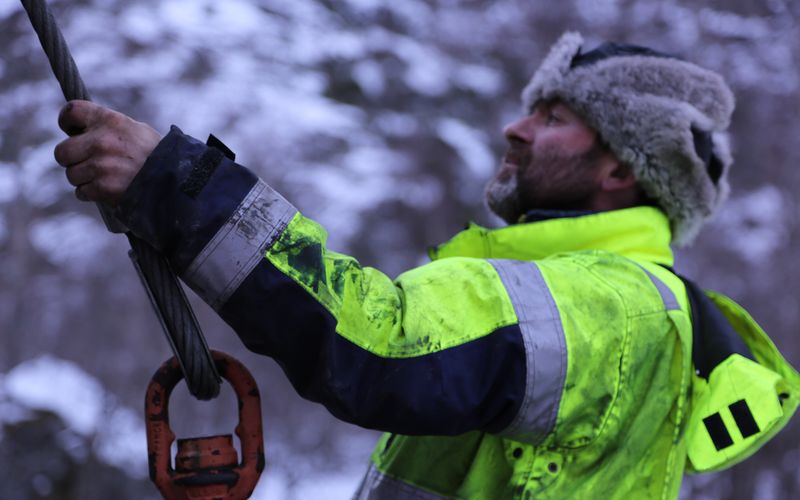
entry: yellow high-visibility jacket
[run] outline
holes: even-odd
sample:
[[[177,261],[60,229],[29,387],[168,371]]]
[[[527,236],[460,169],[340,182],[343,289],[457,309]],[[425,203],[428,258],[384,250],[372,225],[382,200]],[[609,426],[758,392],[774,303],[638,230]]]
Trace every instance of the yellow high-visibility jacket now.
[[[267,185],[216,148],[210,148],[173,128],[147,161],[118,209],[118,216],[136,233],[164,252],[181,277],[228,322],[251,350],[276,358],[300,395],[323,404],[342,420],[388,432],[378,444],[357,498],[675,498],[684,472],[721,469],[746,457],[784,426],[800,402],[800,376],[783,359],[763,332],[741,308],[723,296],[699,293],[690,304],[683,281],[668,269],[672,264],[669,222],[659,209],[644,207],[515,225],[491,231],[474,225],[431,253],[435,261],[404,273],[394,280],[326,247],[326,233]],[[694,369],[692,316],[695,331],[729,330],[745,347]]]

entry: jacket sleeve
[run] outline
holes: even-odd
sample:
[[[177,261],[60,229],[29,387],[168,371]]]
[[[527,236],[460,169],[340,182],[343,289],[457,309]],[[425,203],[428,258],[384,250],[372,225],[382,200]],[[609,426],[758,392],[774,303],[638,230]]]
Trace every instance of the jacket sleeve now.
[[[326,233],[259,178],[219,151],[187,136],[174,126],[154,151],[129,188],[117,214],[133,231],[165,254],[181,278],[221,315],[250,350],[275,358],[301,396],[321,403],[339,418],[366,427],[410,435],[429,434],[454,435],[473,430],[499,432],[513,425],[542,434],[552,428],[564,380],[566,354],[557,311],[535,263],[450,257],[412,270],[394,280],[326,247]],[[534,332],[542,348],[532,346]]]

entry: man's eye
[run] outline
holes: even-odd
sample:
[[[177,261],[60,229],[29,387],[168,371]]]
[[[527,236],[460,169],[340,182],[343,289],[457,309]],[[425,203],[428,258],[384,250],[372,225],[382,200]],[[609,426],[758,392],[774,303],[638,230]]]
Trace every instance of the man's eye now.
[[[556,114],[552,112],[548,112],[547,116],[546,117],[546,123],[550,124],[559,123],[562,121],[560,117]]]

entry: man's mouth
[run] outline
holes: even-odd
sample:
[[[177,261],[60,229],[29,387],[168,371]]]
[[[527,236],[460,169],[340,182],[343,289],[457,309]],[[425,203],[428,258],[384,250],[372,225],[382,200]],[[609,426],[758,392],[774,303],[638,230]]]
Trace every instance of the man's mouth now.
[[[526,152],[510,149],[506,153],[503,157],[502,161],[504,165],[518,167],[526,162]]]
[[[515,163],[504,159],[501,163],[500,168],[503,170],[517,170],[519,166]]]
[[[501,182],[506,182],[511,178],[516,176],[519,169],[519,167],[517,164],[510,161],[504,156],[501,161],[500,167],[496,175],[496,179]]]

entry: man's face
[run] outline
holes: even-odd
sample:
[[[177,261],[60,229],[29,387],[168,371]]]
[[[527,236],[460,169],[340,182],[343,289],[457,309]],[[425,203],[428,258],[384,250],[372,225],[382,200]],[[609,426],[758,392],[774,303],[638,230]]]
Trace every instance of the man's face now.
[[[590,198],[597,190],[597,171],[604,152],[596,133],[584,123],[582,119],[565,105],[558,101],[538,102],[532,113],[508,125],[504,130],[509,146],[496,176],[488,183],[485,191],[486,203],[493,212],[510,224],[517,222],[520,216],[532,209],[551,209],[570,210],[589,209]]]

